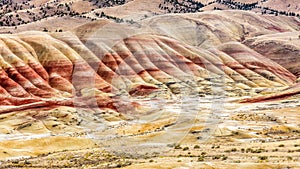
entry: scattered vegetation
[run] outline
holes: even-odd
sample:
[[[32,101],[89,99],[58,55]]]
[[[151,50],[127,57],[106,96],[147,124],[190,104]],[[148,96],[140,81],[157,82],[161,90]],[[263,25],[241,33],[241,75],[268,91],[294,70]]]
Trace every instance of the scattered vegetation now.
[[[204,7],[204,5],[200,2],[193,0],[164,0],[162,4],[161,2],[158,7],[159,7],[159,9],[163,10],[167,13],[190,13],[199,12],[202,7]]]
[[[59,0],[55,0],[46,3],[40,6],[35,6],[30,0],[18,2],[11,0],[4,0],[0,2],[0,26],[13,26],[17,28],[18,25],[26,24],[44,19],[55,16],[60,17],[68,16],[71,17],[83,18],[93,20],[97,20],[96,16],[97,17],[110,19],[118,23],[126,22],[131,24],[136,23],[132,20],[128,20],[108,15],[103,13],[95,13],[96,17],[89,17],[87,14],[97,8],[102,8],[123,5],[131,0],[107,0],[103,1],[93,0],[83,0],[90,2],[93,7],[91,11],[81,12],[76,11],[73,7],[73,2],[67,2],[63,3]],[[261,14],[269,14],[278,15],[295,16],[300,17],[299,15],[293,12],[285,11],[280,11],[264,7],[258,5],[258,2],[248,3],[237,2],[232,0],[218,0],[212,1],[207,4],[202,4],[201,2],[194,0],[163,0],[163,2],[158,5],[158,8],[167,13],[190,13],[201,12],[201,8],[211,4],[216,3],[224,5],[231,9],[246,10],[250,10],[257,9],[263,12]],[[215,10],[222,10],[222,8],[214,7]],[[145,19],[149,16],[145,15]]]
[[[0,26],[16,26],[33,22],[55,16],[60,17],[66,16],[75,17],[82,17],[88,19],[94,20],[94,19],[83,15],[86,13],[80,13],[76,11],[72,8],[73,2],[70,2],[62,3],[58,0],[51,1],[46,3],[41,6],[36,6],[29,1],[23,1],[20,3],[18,3],[12,0],[5,0],[5,4],[1,0],[0,7],[0,12],[1,10],[0,19]],[[34,9],[34,12],[31,10]]]
[[[95,0],[84,0],[87,1],[92,2],[94,6],[96,6],[100,8],[107,7],[111,7],[125,4],[125,3],[129,1],[127,0],[107,0],[103,1]]]
[[[125,167],[131,165],[132,163],[131,161],[132,157],[124,155],[118,155],[114,154],[101,150],[87,150],[85,151],[66,151],[58,152],[51,154],[47,154],[41,155],[37,157],[24,158],[16,159],[5,161],[1,161],[1,168],[59,168],[80,168],[85,165],[87,168],[91,168],[93,166],[97,166],[97,168],[116,168]],[[51,155],[51,157],[48,156]]]
[[[124,22],[132,24],[137,23],[135,22],[131,19],[132,20],[127,20],[125,19],[124,21],[124,19],[113,16],[108,15],[103,12],[99,13],[95,13],[96,16],[100,18],[104,18],[112,20],[116,22],[117,23],[124,23]]]
[[[260,13],[265,14],[269,14],[277,16],[279,15],[294,16],[300,17],[300,15],[293,12],[281,11],[280,11],[266,7],[259,6],[258,3],[259,2],[245,3],[239,2],[231,0],[217,0],[210,3],[216,3],[224,5],[227,7],[231,9],[240,10],[251,10],[255,9],[263,11]],[[222,10],[221,8],[215,7],[214,10]]]

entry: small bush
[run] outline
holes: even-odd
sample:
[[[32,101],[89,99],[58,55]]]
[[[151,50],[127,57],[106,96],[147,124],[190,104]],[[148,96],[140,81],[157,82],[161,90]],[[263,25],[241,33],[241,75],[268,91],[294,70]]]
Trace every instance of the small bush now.
[[[220,155],[217,155],[212,157],[213,160],[218,159],[222,158],[221,157]]]
[[[201,147],[199,145],[195,145],[194,148],[195,149],[199,149]]]
[[[181,149],[183,148],[179,145],[181,144],[178,144],[174,146],[174,149]]]
[[[232,152],[230,151],[232,150],[226,150],[223,152],[228,153]]]
[[[184,146],[183,151],[185,151],[189,150],[189,147],[185,147]]]
[[[228,157],[227,156],[223,156],[222,159],[223,160],[227,160]]]
[[[269,158],[266,156],[259,156],[258,158],[261,160],[267,160]]]
[[[201,155],[201,156],[205,156],[207,153],[206,152],[202,152]]]
[[[204,157],[202,156],[197,158],[199,159],[196,161],[200,162],[204,161]]]
[[[246,153],[254,151],[250,148],[247,148],[246,151]]]

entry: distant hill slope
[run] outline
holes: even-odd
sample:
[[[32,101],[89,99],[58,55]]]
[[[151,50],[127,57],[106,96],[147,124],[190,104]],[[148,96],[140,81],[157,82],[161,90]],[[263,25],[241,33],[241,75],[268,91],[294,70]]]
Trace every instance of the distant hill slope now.
[[[20,32],[26,30],[51,31],[68,30],[75,26],[103,18],[106,18],[116,22],[131,22],[142,20],[148,17],[169,13],[193,13],[212,10],[245,10],[263,14],[274,15],[299,16],[300,12],[299,2],[296,0],[288,0],[284,1],[278,0],[265,0],[259,1],[249,0],[245,1],[237,0],[157,0],[148,1],[144,0],[107,0],[103,1],[89,0],[16,0],[6,0],[0,2],[0,25],[1,26],[0,32],[9,33]],[[64,21],[60,18],[71,18],[70,21]],[[69,22],[72,26],[68,27],[62,25]],[[62,26],[57,26],[53,20],[57,20],[57,23]],[[77,25],[74,24],[79,21]],[[71,22],[75,20],[77,22]]]

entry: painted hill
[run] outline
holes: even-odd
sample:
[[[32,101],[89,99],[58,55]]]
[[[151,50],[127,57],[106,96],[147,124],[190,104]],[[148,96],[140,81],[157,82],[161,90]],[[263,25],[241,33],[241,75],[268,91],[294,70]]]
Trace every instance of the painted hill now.
[[[297,66],[287,63],[285,59],[279,59],[283,53],[288,53],[289,60],[297,64],[292,58],[297,59],[299,38],[295,32],[299,30],[299,20],[295,18],[282,16],[284,22],[278,17],[263,16],[247,12],[228,12],[216,11],[214,12],[184,15],[168,15],[152,17],[135,24],[119,24],[107,21],[97,21],[78,27],[71,32],[53,33],[29,32],[12,35],[1,35],[1,104],[10,107],[2,107],[1,112],[39,107],[43,107],[55,105],[109,108],[116,111],[122,107],[124,101],[119,100],[118,96],[123,95],[129,96],[158,97],[162,94],[169,97],[184,92],[195,94],[212,95],[213,85],[223,85],[225,94],[232,96],[247,95],[257,95],[256,88],[280,88],[292,86],[299,77]],[[273,49],[268,40],[286,47]],[[258,47],[262,43],[269,45],[267,51]],[[231,15],[236,15],[235,20],[230,19]]]

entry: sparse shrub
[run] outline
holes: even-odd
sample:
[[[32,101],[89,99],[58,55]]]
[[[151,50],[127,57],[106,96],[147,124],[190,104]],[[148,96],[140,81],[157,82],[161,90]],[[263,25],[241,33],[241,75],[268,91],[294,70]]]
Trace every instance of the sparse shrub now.
[[[184,146],[183,151],[189,150],[189,147],[185,147]]]
[[[261,160],[267,160],[269,158],[266,156],[259,156],[257,157]]]
[[[213,160],[218,159],[222,158],[221,157],[220,155],[217,155],[212,157]]]
[[[199,145],[195,145],[194,148],[195,149],[199,149],[201,147]]]
[[[285,147],[285,145],[283,144],[281,144],[277,147]]]
[[[204,157],[202,156],[197,158],[199,159],[196,161],[200,162],[204,161]]]
[[[181,149],[183,148],[179,145],[181,144],[176,144],[174,147],[174,149]]]
[[[228,153],[232,152],[230,151],[232,150],[226,150],[223,152]]]
[[[262,153],[263,151],[263,149],[255,149],[257,150],[252,150],[251,153]]]
[[[238,150],[236,148],[232,148],[231,151],[232,152],[236,152]]]

